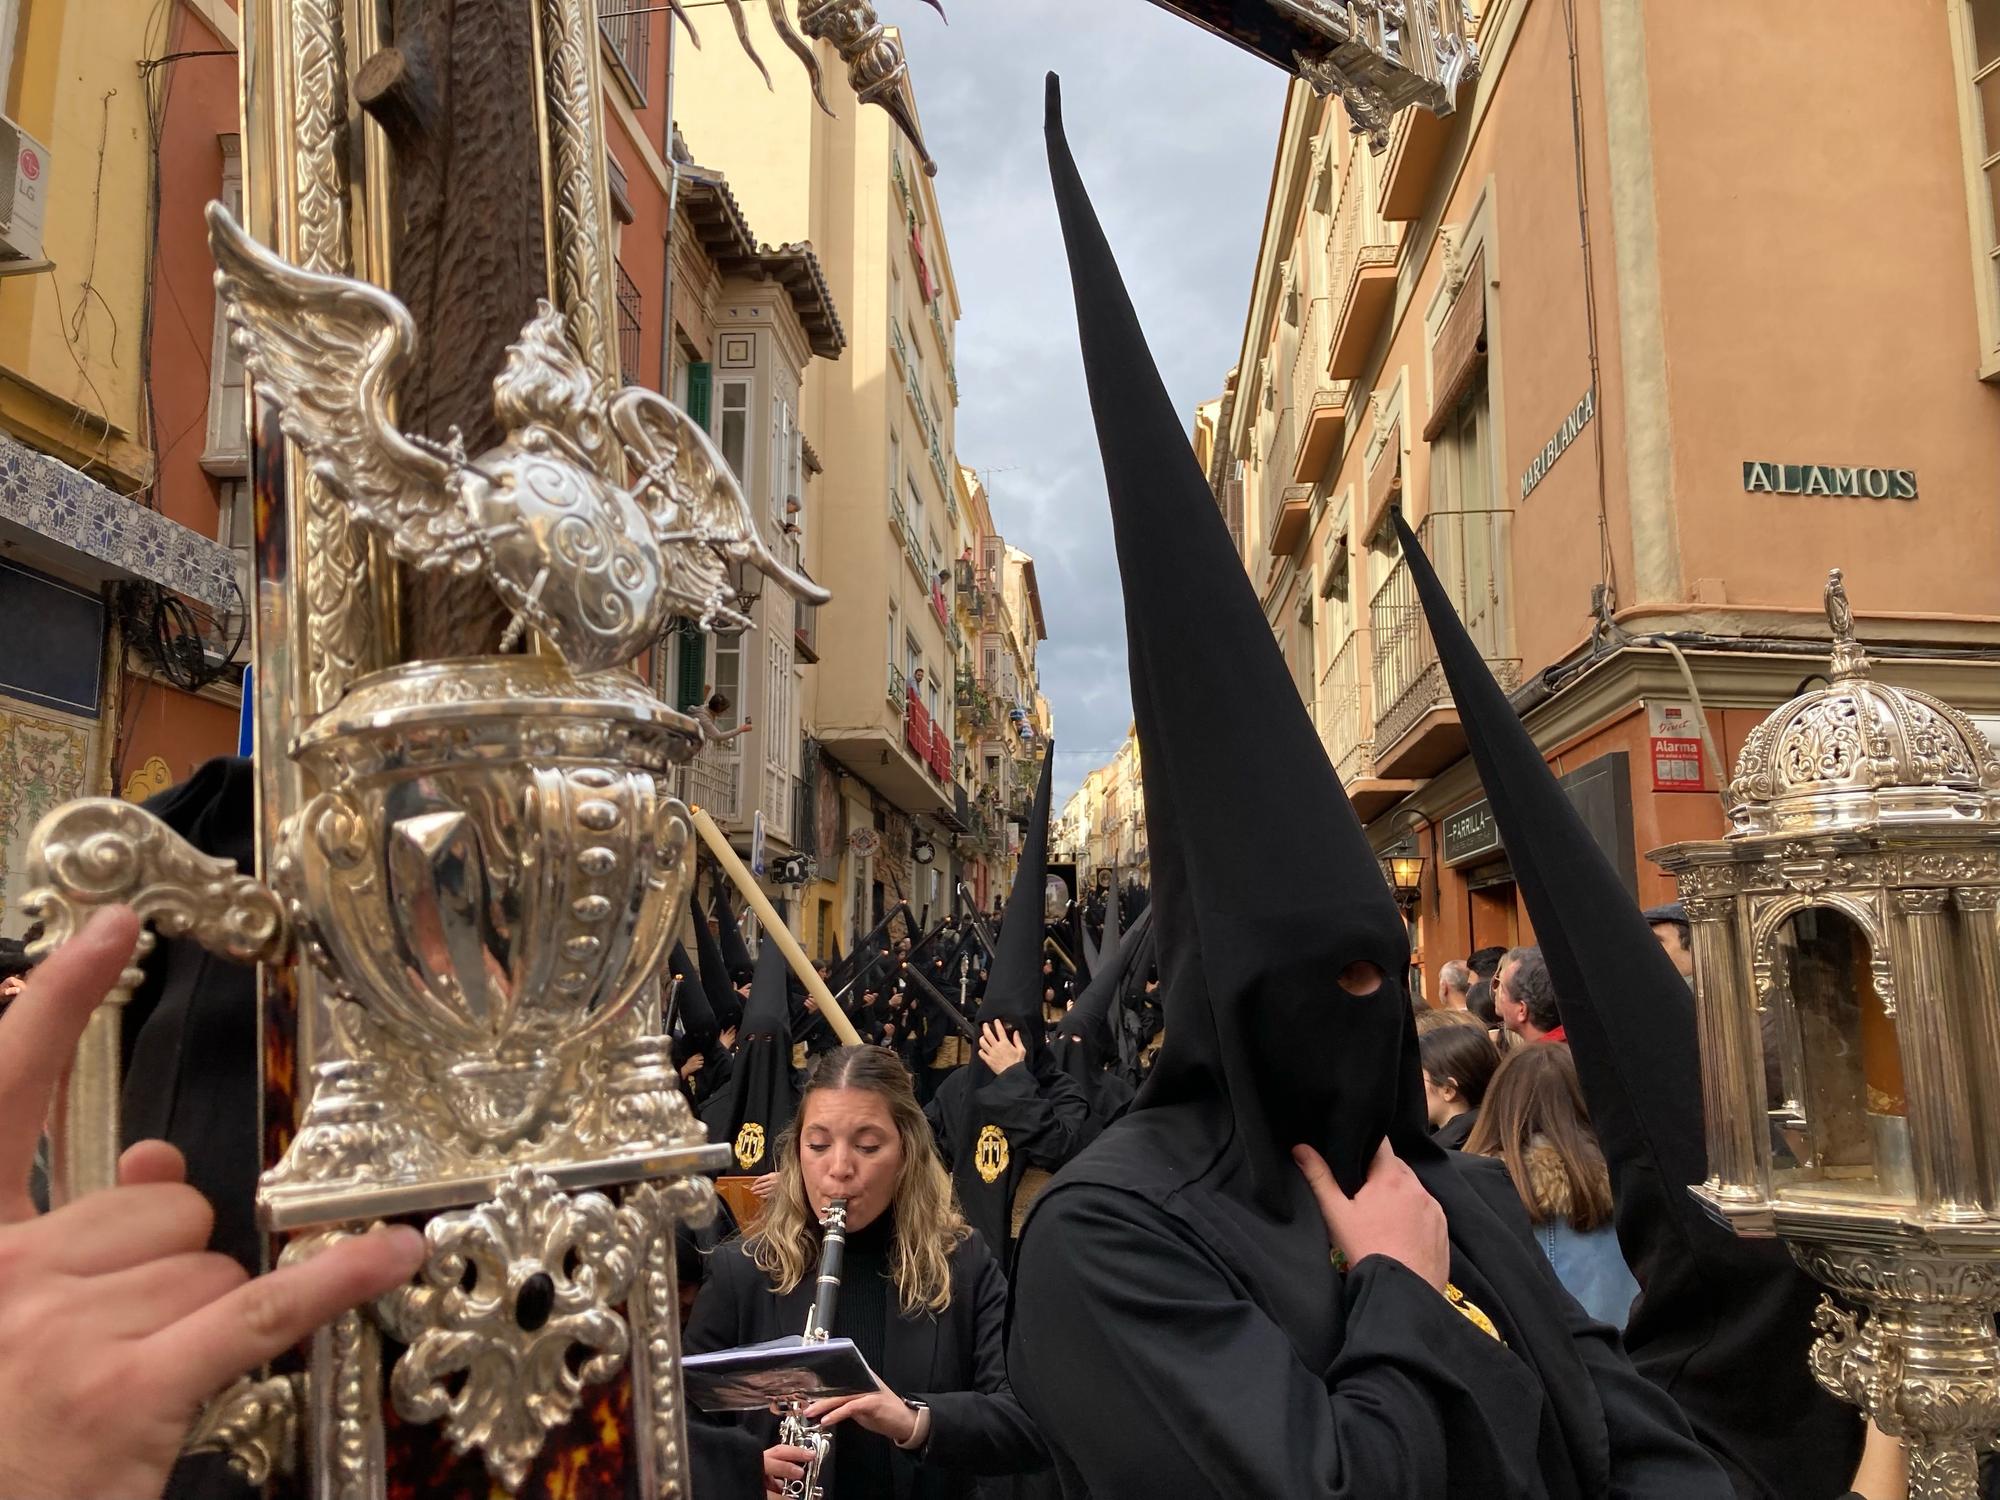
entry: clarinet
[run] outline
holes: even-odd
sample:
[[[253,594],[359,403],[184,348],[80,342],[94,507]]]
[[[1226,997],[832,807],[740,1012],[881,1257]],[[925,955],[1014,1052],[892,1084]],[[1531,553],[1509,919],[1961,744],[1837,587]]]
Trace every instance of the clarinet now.
[[[822,1221],[823,1243],[816,1281],[815,1293],[803,1337],[804,1343],[824,1343],[829,1339],[839,1289],[844,1251],[847,1198],[832,1200]],[[783,1493],[787,1500],[824,1500],[825,1492],[820,1476],[832,1442],[827,1433],[804,1416],[805,1402],[793,1401],[781,1424],[780,1443],[807,1450],[812,1454],[801,1479],[786,1482]]]

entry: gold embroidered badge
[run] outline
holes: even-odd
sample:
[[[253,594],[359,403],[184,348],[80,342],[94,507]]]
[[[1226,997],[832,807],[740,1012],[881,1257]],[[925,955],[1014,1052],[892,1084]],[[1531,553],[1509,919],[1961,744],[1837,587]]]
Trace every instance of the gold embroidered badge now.
[[[1450,1304],[1477,1327],[1496,1340],[1504,1343],[1496,1327],[1486,1313],[1467,1298],[1454,1284],[1447,1282],[1444,1292]]]
[[[989,1184],[996,1182],[1007,1170],[1010,1158],[1008,1138],[999,1127],[989,1124],[981,1128],[975,1148],[975,1165],[982,1180]]]
[[[741,1170],[748,1171],[762,1159],[765,1151],[765,1133],[762,1126],[755,1122],[744,1122],[735,1141],[734,1150],[735,1158]]]

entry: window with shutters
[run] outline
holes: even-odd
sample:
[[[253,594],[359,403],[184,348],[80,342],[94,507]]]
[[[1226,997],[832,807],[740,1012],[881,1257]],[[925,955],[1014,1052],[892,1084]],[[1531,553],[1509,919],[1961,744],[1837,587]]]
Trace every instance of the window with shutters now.
[[[725,379],[720,383],[716,435],[718,447],[746,492],[751,486],[748,462],[751,381],[744,379]]]
[[[206,471],[223,479],[248,475],[249,457],[245,372],[241,358],[230,343],[224,307],[218,297],[214,314],[206,441],[200,463]],[[219,201],[241,222],[243,193],[239,137],[232,134],[219,137],[224,162]],[[7,25],[7,6],[0,2],[0,29]],[[7,75],[0,71],[0,85]]]
[[[0,0],[0,113],[13,115],[14,105],[11,95],[12,68],[21,21],[21,8],[19,0]]]
[[[705,431],[711,430],[712,366],[708,361],[693,361],[686,368],[686,380],[687,384],[685,409],[692,420]]]
[[[1960,79],[1960,114],[1976,280],[1976,303],[1980,324],[1981,372],[1988,379],[2000,378],[2000,0],[1950,0],[1953,52]]]
[[[255,545],[254,491],[248,478],[223,479],[218,486],[219,503],[217,540],[230,549],[235,559],[239,584],[246,600],[252,597],[254,573]],[[250,644],[246,638],[242,651],[246,660]]]
[[[1483,374],[1472,384],[1431,446],[1431,504],[1423,523],[1426,548],[1459,609],[1469,634],[1489,661],[1507,656],[1508,630],[1502,606],[1505,589],[1505,527],[1511,513],[1497,505],[1489,393]]]
[[[693,619],[677,619],[671,640],[673,648],[667,659],[674,680],[666,685],[668,698],[684,713],[700,706],[703,700],[703,688],[707,681],[707,636]]]
[[[791,632],[774,622],[767,632],[764,701],[758,726],[764,747],[764,778],[762,806],[768,830],[780,837],[797,840],[790,825],[793,760],[798,741],[795,719],[795,683]]]

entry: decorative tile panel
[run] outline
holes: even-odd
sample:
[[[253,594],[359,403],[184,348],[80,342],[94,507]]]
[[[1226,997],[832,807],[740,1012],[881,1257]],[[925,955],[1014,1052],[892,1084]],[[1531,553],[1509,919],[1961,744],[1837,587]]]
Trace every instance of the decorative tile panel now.
[[[244,608],[235,556],[227,547],[137,502],[130,500],[63,463],[0,431],[0,522],[11,522],[71,555],[62,560],[85,571],[150,581],[217,609],[238,611]]]
[[[40,818],[59,805],[88,794],[95,729],[82,721],[35,712],[9,699],[0,709],[0,934],[18,938],[30,923],[20,904],[28,885],[25,867],[29,837]]]

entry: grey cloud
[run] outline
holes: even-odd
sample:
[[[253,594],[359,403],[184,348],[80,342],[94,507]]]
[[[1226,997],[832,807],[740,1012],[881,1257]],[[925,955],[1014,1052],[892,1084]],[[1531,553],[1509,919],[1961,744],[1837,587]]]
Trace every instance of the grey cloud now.
[[[1057,717],[1057,803],[1118,748],[1130,718],[1122,609],[1095,438],[1083,385],[1067,271],[1048,183],[1041,130],[1044,73],[1062,75],[1067,130],[1183,420],[1217,391],[1237,352],[1287,83],[1279,72],[1144,0],[955,0],[947,26],[922,5],[883,6],[886,18],[901,22],[928,142],[941,166],[936,184],[965,315],[959,327],[957,444],[961,461],[990,472],[996,522],[1005,535],[1035,555],[1051,639],[1041,647],[1042,685]]]

